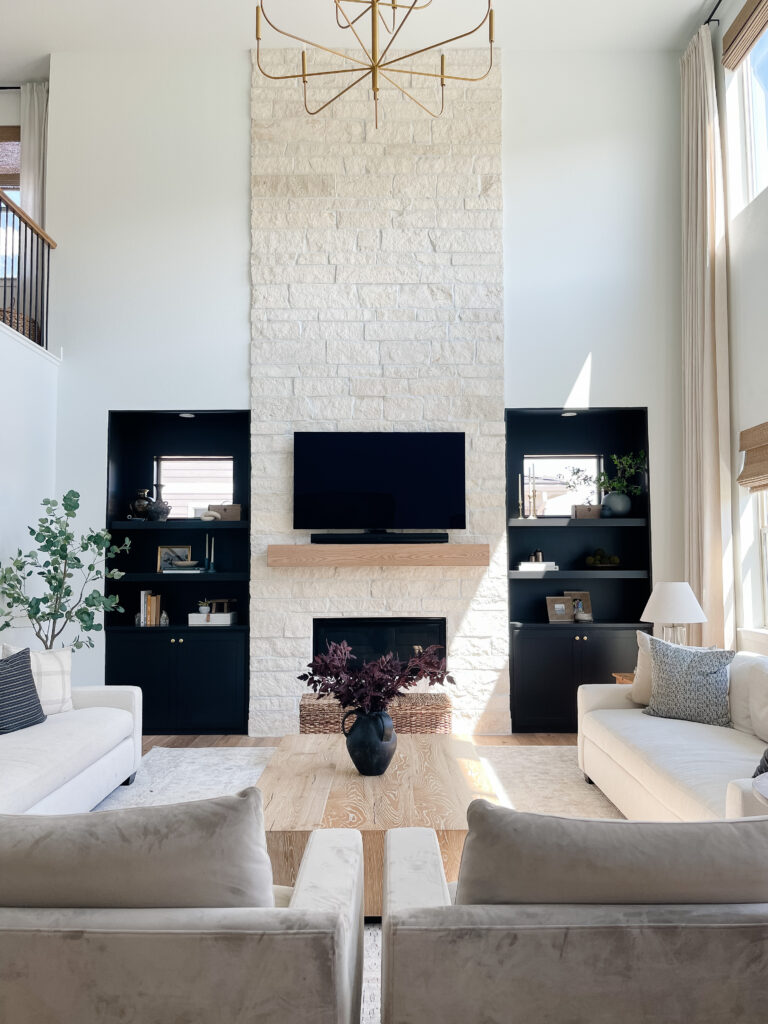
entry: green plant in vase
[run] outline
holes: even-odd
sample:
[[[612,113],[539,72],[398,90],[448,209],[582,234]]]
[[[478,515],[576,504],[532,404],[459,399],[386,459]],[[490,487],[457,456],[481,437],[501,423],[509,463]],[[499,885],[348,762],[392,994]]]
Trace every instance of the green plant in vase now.
[[[107,561],[129,550],[130,542],[127,538],[122,545],[115,545],[108,530],[90,530],[77,539],[72,526],[81,502],[79,493],[71,489],[59,500],[47,498],[41,503],[44,510],[36,525],[27,527],[38,548],[25,554],[21,550],[4,566],[0,561],[0,632],[27,620],[45,650],[50,650],[69,625],[76,625],[83,633],[100,632],[103,628],[96,616],[109,612],[124,612],[117,595],[106,596],[92,585],[103,579],[120,579],[125,573],[106,567]],[[70,646],[76,649],[94,646],[93,638],[77,634]],[[42,594],[28,594],[28,585],[35,580],[43,580]]]
[[[596,478],[597,485],[603,495],[602,503],[607,515],[626,516],[631,508],[631,496],[639,496],[644,490],[642,478],[647,466],[646,452],[642,450],[638,453],[629,453],[623,456],[611,455],[611,461],[613,465],[613,474],[611,475],[605,470],[601,471]]]

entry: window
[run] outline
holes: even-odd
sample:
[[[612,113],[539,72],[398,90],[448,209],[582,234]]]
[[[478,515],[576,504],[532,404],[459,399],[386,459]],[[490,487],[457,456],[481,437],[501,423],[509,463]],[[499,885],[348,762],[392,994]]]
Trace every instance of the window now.
[[[536,494],[536,511],[539,516],[570,516],[573,505],[597,505],[600,501],[596,479],[602,467],[602,459],[594,455],[566,455],[562,456],[525,456],[524,461],[524,478],[522,482],[522,498],[526,515],[531,513],[531,484],[535,476]]]
[[[0,187],[17,206],[20,201],[20,126],[0,126]],[[18,226],[14,217],[4,208],[0,215],[0,279],[15,277],[18,252]]]
[[[155,460],[155,474],[158,492],[171,507],[171,519],[197,518],[212,504],[232,504],[234,494],[234,459],[230,457],[158,456]]]
[[[747,145],[747,171],[749,183],[749,194],[751,199],[768,187],[768,31],[765,31],[744,64],[745,121]]]
[[[768,492],[764,491],[757,494],[759,531],[761,559],[760,563],[763,605],[763,625],[768,629]]]

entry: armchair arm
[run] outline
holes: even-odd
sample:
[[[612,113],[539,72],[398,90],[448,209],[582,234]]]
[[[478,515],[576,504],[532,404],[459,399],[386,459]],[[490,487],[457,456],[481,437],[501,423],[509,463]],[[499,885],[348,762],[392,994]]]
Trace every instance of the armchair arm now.
[[[73,687],[72,692],[73,707],[77,710],[93,707],[109,707],[127,711],[133,716],[134,722],[133,736],[135,753],[134,760],[134,770],[138,769],[142,756],[142,704],[143,694],[140,687],[130,686],[105,686]]]
[[[388,831],[386,835],[384,874],[383,917],[413,908],[429,908],[450,907],[452,902],[445,875],[441,853],[435,831],[427,828],[408,828]]]
[[[359,1020],[362,991],[364,924],[364,866],[362,836],[358,831],[350,829],[315,830],[309,838],[299,870],[288,912],[308,915],[320,913],[335,917],[337,922],[335,936],[337,967],[336,1000],[338,1021],[348,1024]]]

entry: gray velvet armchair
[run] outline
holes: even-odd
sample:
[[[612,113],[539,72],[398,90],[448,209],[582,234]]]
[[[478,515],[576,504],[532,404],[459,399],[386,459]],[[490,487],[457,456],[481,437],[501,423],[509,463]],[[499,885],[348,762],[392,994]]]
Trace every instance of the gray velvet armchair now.
[[[762,1021],[768,1001],[768,904],[729,905],[531,905],[453,906],[435,833],[425,829],[406,829],[387,833],[383,917],[382,1024],[424,1024],[427,1020],[448,1024],[618,1024],[718,1024]]]

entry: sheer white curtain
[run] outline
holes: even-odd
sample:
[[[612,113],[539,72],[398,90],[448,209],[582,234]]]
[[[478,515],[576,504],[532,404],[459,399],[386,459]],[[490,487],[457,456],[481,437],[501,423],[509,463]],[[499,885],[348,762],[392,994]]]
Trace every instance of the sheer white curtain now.
[[[715,67],[710,27],[704,25],[690,44],[682,60],[683,258],[683,490],[685,521],[685,572],[709,620],[705,625],[691,629],[691,642],[732,646],[735,640],[731,514],[731,483],[726,211],[721,140],[716,93]]]
[[[21,85],[20,106],[20,132],[21,154],[20,181],[20,206],[41,227],[45,227],[45,199],[48,105],[48,82],[31,82]]]

